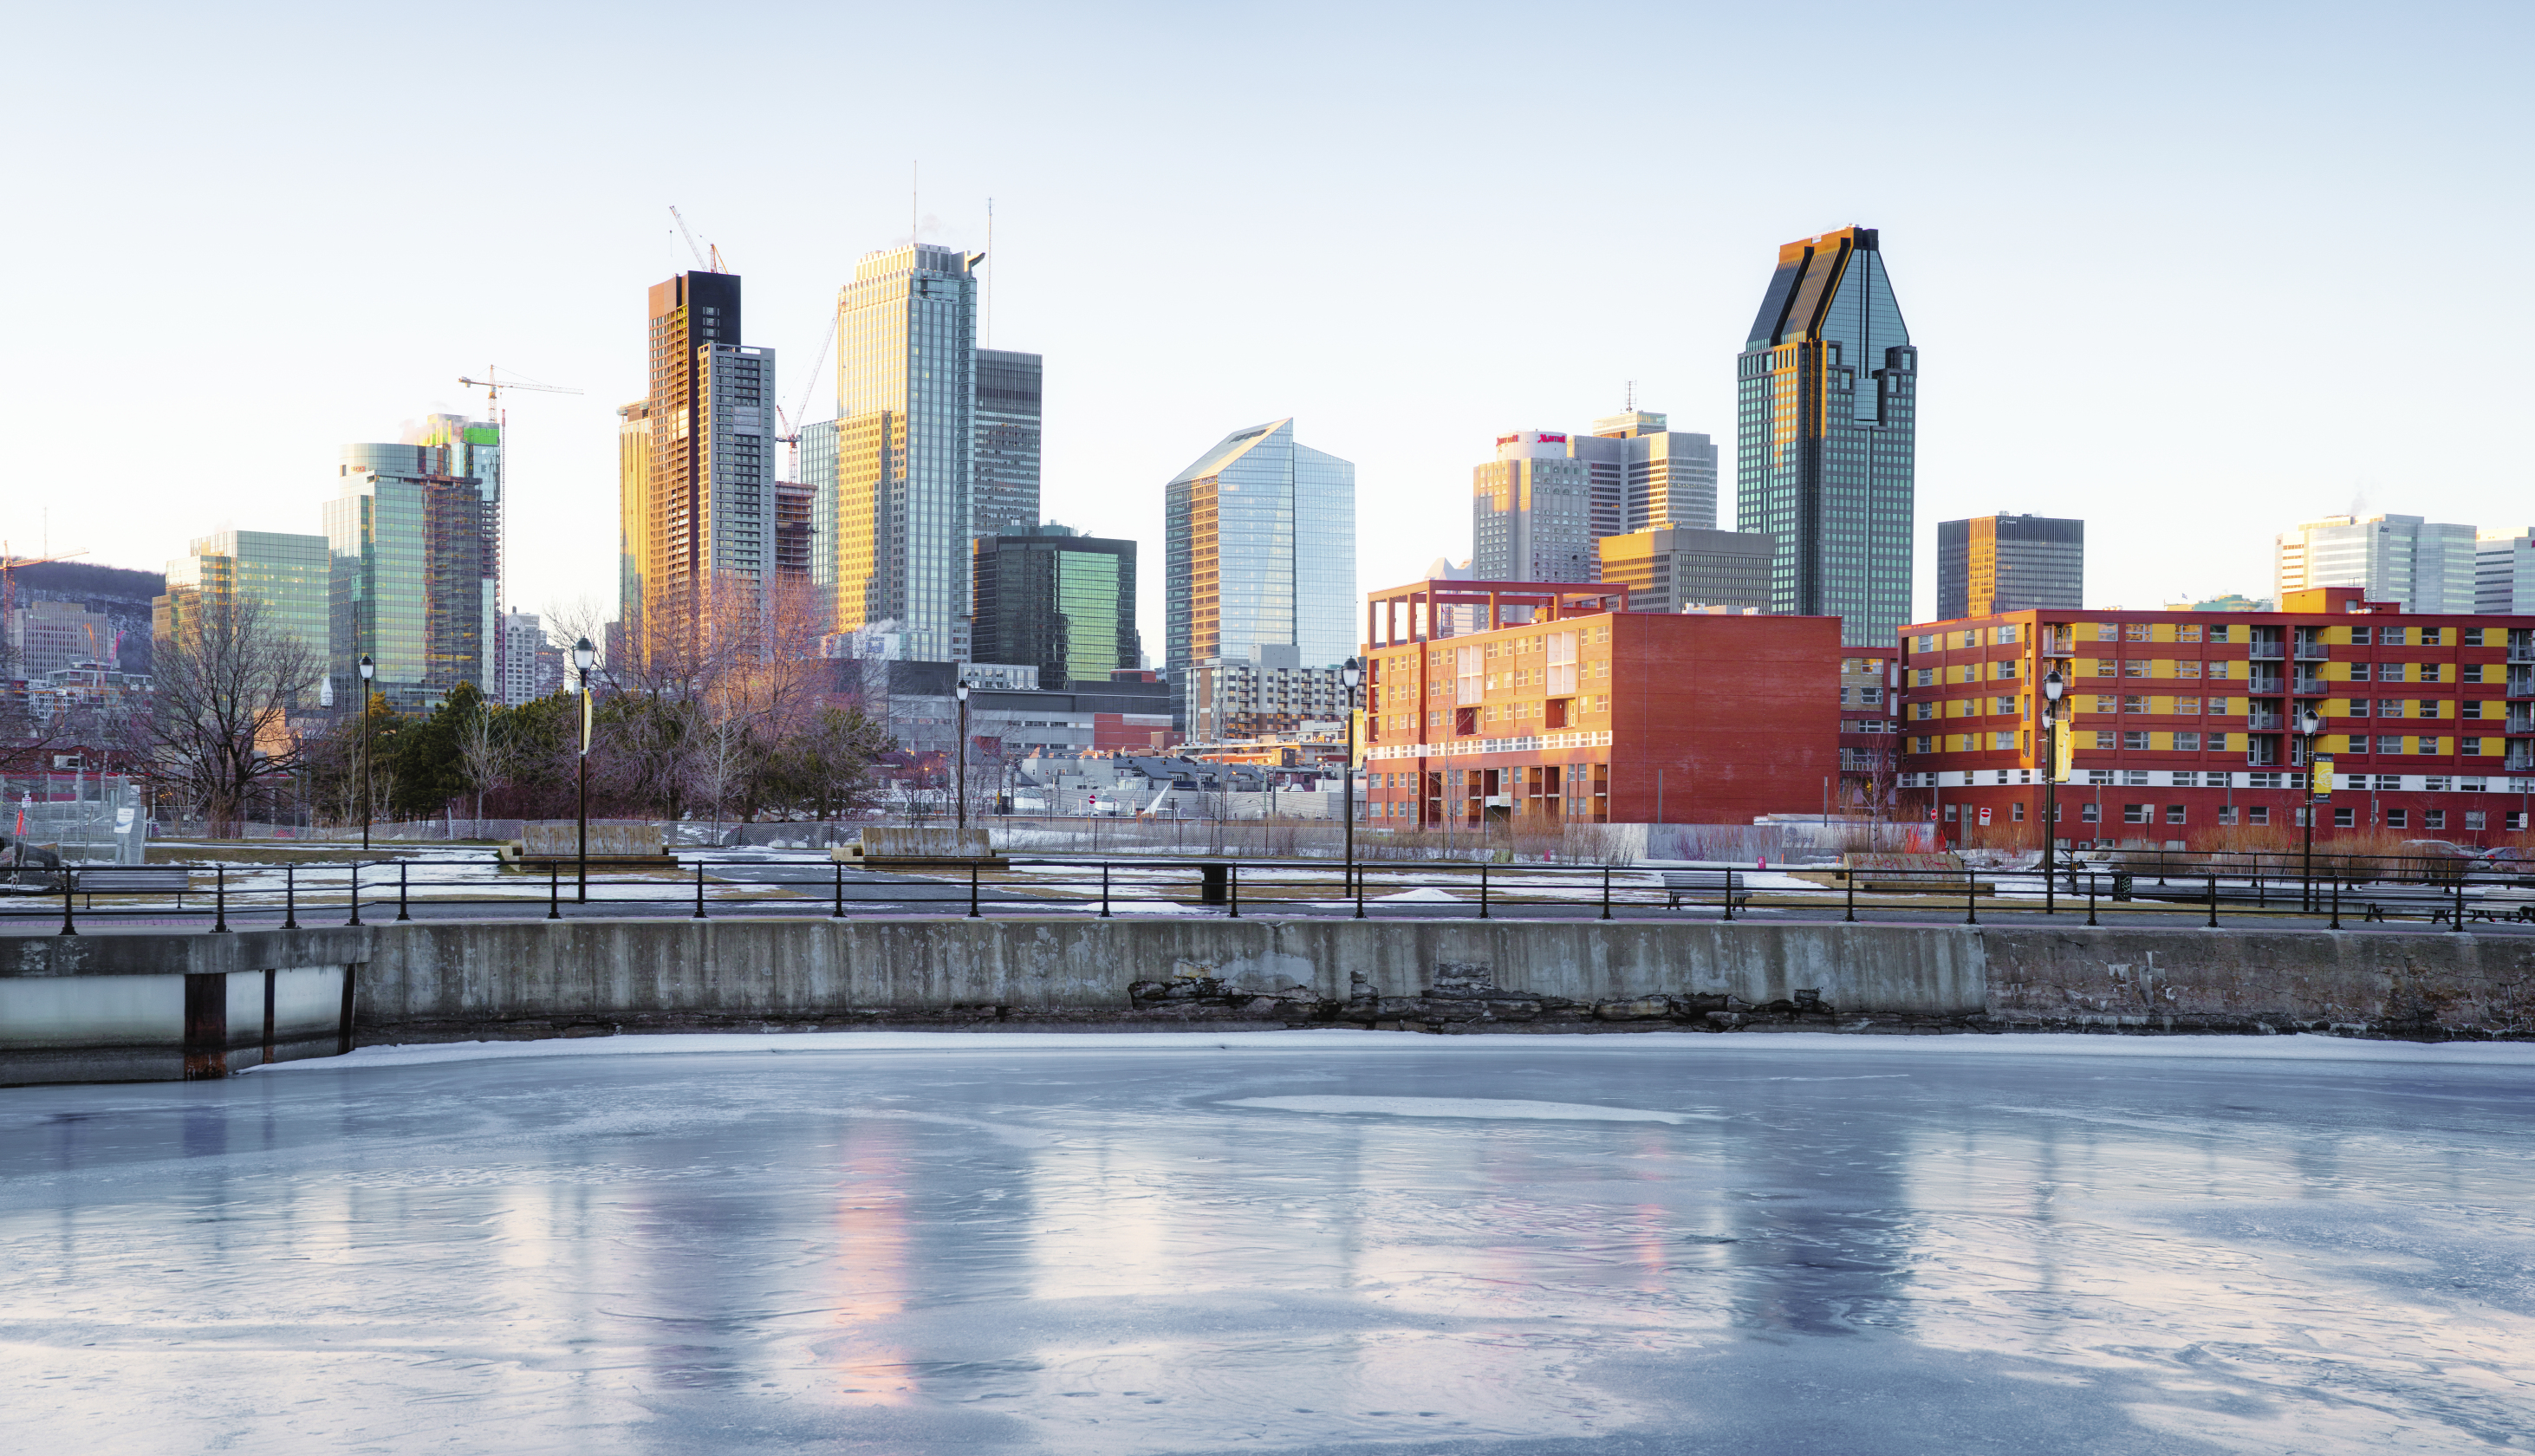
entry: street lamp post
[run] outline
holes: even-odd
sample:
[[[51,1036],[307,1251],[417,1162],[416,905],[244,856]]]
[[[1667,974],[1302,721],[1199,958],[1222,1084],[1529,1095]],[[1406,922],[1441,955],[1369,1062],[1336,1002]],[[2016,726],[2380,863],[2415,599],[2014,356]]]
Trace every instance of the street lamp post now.
[[[1343,856],[1345,880],[1349,894],[1353,892],[1355,874],[1353,851],[1355,816],[1353,787],[1356,769],[1356,691],[1363,678],[1363,663],[1361,657],[1350,657],[1341,668],[1340,675],[1346,698],[1347,738],[1345,758],[1342,765]]]
[[[2316,904],[2312,880],[2314,843],[2318,802],[2315,795],[2315,739],[2323,722],[2311,704],[2300,709],[2297,727],[2305,746],[2301,758],[2306,780],[2304,826],[2303,866],[2302,870],[2304,909],[2311,913]]]
[[[2058,705],[2067,690],[2060,670],[2054,668],[2044,679],[2046,744],[2045,749],[2045,802],[2043,819],[2042,875],[2048,886],[2054,874],[2054,852],[2056,845],[2056,787],[2059,768],[2057,746]]]
[[[968,743],[968,703],[970,685],[962,679],[955,688],[958,709],[958,737],[954,792],[958,829],[961,831],[963,843],[967,817],[965,768]]]
[[[587,903],[587,758],[591,744],[592,722],[589,677],[596,655],[594,646],[586,636],[578,639],[572,651],[580,677],[581,713],[579,751],[577,766],[577,808],[578,823],[577,903]]]
[[[360,715],[360,762],[358,774],[362,813],[362,846],[365,853],[370,849],[372,812],[369,768],[371,728],[370,717],[370,684],[375,674],[375,664],[371,655],[365,652],[358,660],[357,669],[362,685],[358,711]]]

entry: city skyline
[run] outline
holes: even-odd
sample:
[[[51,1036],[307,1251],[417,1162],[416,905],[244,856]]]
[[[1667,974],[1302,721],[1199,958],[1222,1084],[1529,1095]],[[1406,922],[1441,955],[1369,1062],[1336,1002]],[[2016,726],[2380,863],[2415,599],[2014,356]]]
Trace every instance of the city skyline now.
[[[910,233],[909,162],[923,163],[913,220],[924,242],[983,250],[994,197],[995,340],[1051,353],[1045,514],[1160,551],[1148,490],[1192,448],[1155,421],[1297,414],[1363,473],[1362,580],[1403,579],[1460,544],[1420,527],[1464,495],[1471,444],[1525,421],[1585,421],[1622,406],[1630,381],[1684,427],[1722,436],[1732,411],[1731,355],[1778,243],[1859,217],[1882,227],[1922,343],[1946,356],[1919,442],[1918,547],[1932,549],[1934,522],[2001,508],[2089,518],[2094,596],[2134,606],[2266,587],[2278,523],[2361,508],[2504,525],[2530,482],[2494,414],[2420,437],[2447,397],[2402,361],[2439,307],[2421,283],[2462,238],[2507,231],[2529,200],[2504,188],[2499,62],[2524,14],[2479,13],[2492,44],[2460,59],[2419,32],[2320,27],[2287,44],[2260,8],[2195,20],[2189,46],[2163,22],[2046,16],[2007,29],[1947,16],[1829,43],[1919,78],[1907,150],[1843,150],[1849,122],[1829,111],[1759,122],[1765,86],[1731,72],[1688,99],[1598,93],[1551,118],[1474,117],[1440,144],[1423,129],[1485,54],[1481,27],[1434,28],[1415,10],[1344,19],[1345,47],[1195,16],[1163,35],[1015,15],[957,73],[1044,116],[1020,139],[983,113],[943,118],[922,103],[952,73],[936,60],[876,80],[886,105],[858,111],[852,158],[815,190],[781,186],[791,164],[678,136],[645,156],[595,140],[631,128],[648,104],[619,85],[633,39],[530,24],[485,65],[455,76],[441,116],[365,112],[283,136],[269,106],[395,39],[379,16],[309,29],[253,8],[221,25],[178,16],[141,51],[102,45],[74,14],[35,17],[27,39],[60,58],[13,97],[32,122],[108,81],[146,100],[29,157],[28,207],[55,222],[9,240],[48,282],[28,304],[45,354],[13,361],[26,479],[102,480],[99,491],[0,491],[0,538],[153,569],[205,529],[294,522],[344,440],[393,438],[403,419],[483,407],[457,380],[493,364],[584,394],[510,396],[513,608],[538,611],[612,595],[613,408],[643,394],[640,342],[623,324],[627,292],[694,265],[665,212],[671,203],[750,279],[754,338],[799,364],[781,383],[790,406],[853,257]],[[479,225],[454,235],[340,226],[393,195],[380,155],[427,156],[461,144],[446,114],[522,105],[507,161],[469,180]],[[1695,185],[1652,190],[1588,237],[1551,219],[1474,230],[1449,221],[1502,199],[1508,175],[1589,171],[1631,138]],[[1170,77],[1204,55],[1235,80],[1328,87],[1311,116],[1234,116],[1156,136],[1131,82],[1082,105],[1081,77]],[[844,131],[798,59],[842,30],[871,45],[912,42],[912,19],[813,18],[777,55],[766,124],[821,144]],[[1572,19],[1573,36],[1646,27],[1712,54],[1772,53],[1811,31],[1794,18],[1610,7]],[[2384,202],[2308,232],[2254,275],[2209,268],[2214,236],[2257,237],[2354,188]],[[2328,376],[2243,368],[2176,343],[2221,315],[2285,357],[2335,357]],[[137,467],[226,430],[252,378],[291,382],[257,394],[258,448],[215,453],[179,484]],[[2529,304],[2504,295],[2442,377],[2498,380]],[[199,306],[184,279],[208,271],[268,301],[211,331],[167,327]],[[2048,310],[2047,335],[2086,350],[2083,392],[2035,362],[2035,318]],[[1509,301],[1562,299],[1535,347],[1507,347]],[[136,418],[89,381],[133,374],[173,386]],[[1617,293],[1568,307],[1579,267],[1623,280]],[[2064,449],[2106,417],[2124,421],[2120,452]],[[1264,178],[1287,200],[1244,228],[1206,222],[1254,207]],[[185,268],[147,266],[181,213]],[[1415,268],[1364,269],[1363,233]],[[1378,320],[1381,348],[1327,347]]]

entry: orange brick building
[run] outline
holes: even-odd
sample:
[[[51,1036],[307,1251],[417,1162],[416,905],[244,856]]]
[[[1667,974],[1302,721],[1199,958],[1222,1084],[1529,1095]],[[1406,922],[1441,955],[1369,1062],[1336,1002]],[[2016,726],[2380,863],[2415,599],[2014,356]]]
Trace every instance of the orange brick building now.
[[[1491,815],[1579,822],[1749,822],[1759,814],[1819,812],[1839,777],[1840,623],[1834,618],[1632,614],[1624,585],[1429,579],[1370,594],[1366,613],[1365,758],[1369,823],[1406,827],[1480,822]]]
[[[2071,847],[2203,847],[2244,836],[2229,831],[2301,825],[2303,744],[2294,723],[2310,704],[2322,719],[2315,753],[2334,758],[2335,792],[2318,819],[2318,843],[2358,830],[2487,846],[2525,831],[2535,800],[2535,616],[2410,615],[2347,586],[2289,592],[2277,613],[2035,610],[1905,627],[1900,631],[1900,790],[1905,806],[1937,819],[1948,844],[2038,846],[2044,788],[2043,677],[2056,668],[2066,684],[2061,731],[2071,738],[2070,771],[2058,790],[2058,842]]]

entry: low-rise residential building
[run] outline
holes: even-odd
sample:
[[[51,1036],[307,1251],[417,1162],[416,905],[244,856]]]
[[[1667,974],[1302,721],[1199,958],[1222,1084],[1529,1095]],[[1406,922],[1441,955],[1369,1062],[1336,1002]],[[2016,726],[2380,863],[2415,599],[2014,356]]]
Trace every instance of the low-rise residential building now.
[[[2289,591],[2277,612],[2033,611],[1905,627],[1901,633],[1900,790],[1908,808],[1935,818],[1948,843],[2039,846],[2048,735],[2041,707],[2053,670],[2065,685],[2060,730],[2070,738],[2055,839],[2068,847],[2257,847],[2263,830],[2299,827],[2307,743],[2296,728],[2306,708],[2319,717],[2314,753],[2332,758],[2335,793],[2317,822],[2319,844],[2336,832],[2365,831],[2482,844],[2528,827],[2528,799],[2535,794],[2535,617],[2406,613],[2355,586]]]
[[[1595,822],[1746,822],[1768,813],[1820,811],[1838,775],[1840,623],[1827,617],[1631,613],[1627,588],[1611,583],[1429,580],[1372,593],[1367,617],[1364,763],[1372,822],[1403,826],[1481,822],[1490,818]],[[1484,607],[1477,633],[1448,633],[1459,605]]]
[[[1894,700],[1897,672],[1894,655],[1844,648],[1839,671],[1840,723],[1839,728],[1840,791],[1834,809],[1887,818],[1894,808],[1898,771],[1898,724]]]
[[[1186,701],[1189,736],[1202,742],[1294,734],[1305,721],[1342,719],[1347,705],[1339,664],[1304,665],[1297,647],[1288,643],[1252,645],[1242,656],[1202,659],[1189,668]]]

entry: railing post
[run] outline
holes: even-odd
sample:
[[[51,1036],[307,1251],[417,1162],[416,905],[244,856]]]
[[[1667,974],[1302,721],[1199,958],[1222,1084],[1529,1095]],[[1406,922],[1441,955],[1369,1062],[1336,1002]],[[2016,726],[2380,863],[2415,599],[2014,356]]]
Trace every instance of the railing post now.
[[[1844,917],[1845,922],[1852,923],[1856,921],[1855,906],[1857,871],[1853,868],[1846,871],[1843,875],[1846,907]]]
[[[1724,871],[1723,920],[1730,922],[1734,917],[1734,871],[1729,865]]]
[[[1099,918],[1112,918],[1110,903],[1110,865],[1104,860],[1101,864],[1101,893]]]
[[[842,887],[842,862],[835,862],[834,866],[834,906],[831,919],[844,919]]]
[[[300,928],[295,916],[295,862],[285,862],[285,921],[282,929],[295,930]]]
[[[2093,927],[2099,924],[2097,917],[2097,878],[2095,872],[2087,872],[2087,925]]]
[[[2218,928],[2218,900],[2217,878],[2214,873],[2208,879],[2208,914],[2206,928]]]
[[[1977,925],[1977,871],[1966,870],[1966,901],[1967,911],[1966,924]]]
[[[1360,919],[1366,918],[1364,903],[1364,889],[1362,869],[1358,866],[1354,875],[1354,911],[1353,918]]]
[[[399,864],[400,879],[398,914],[396,918],[399,922],[410,921],[408,901],[408,862],[400,859]]]
[[[1239,918],[1238,864],[1236,861],[1226,864],[1229,912],[1229,918]]]
[[[2339,907],[2339,885],[2337,876],[2331,884],[2331,919],[2328,929],[2338,931],[2342,929]]]
[[[2046,917],[2056,912],[2056,877],[2050,866],[2046,865],[2043,877],[2045,881],[2045,909]],[[2050,826],[2046,826],[2047,834]]]
[[[548,920],[562,920],[559,905],[559,862],[550,861],[550,899]]]
[[[349,880],[350,888],[349,899],[349,915],[347,925],[356,927],[361,925],[359,896],[361,862],[356,859],[351,862]]]
[[[972,859],[970,868],[969,900],[967,918],[980,918],[979,897],[979,868],[977,862]]]
[[[1606,864],[1602,869],[1601,920],[1608,921],[1612,919],[1611,885],[1611,868]]]
[[[1488,865],[1483,860],[1479,866],[1479,906],[1478,919],[1491,919],[1489,897]]]
[[[691,918],[703,921],[708,918],[705,906],[705,867],[704,862],[700,856],[696,864],[695,892],[695,908]]]
[[[2450,931],[2458,933],[2463,932],[2466,912],[2463,872],[2459,869],[2455,882],[2454,910]]]

